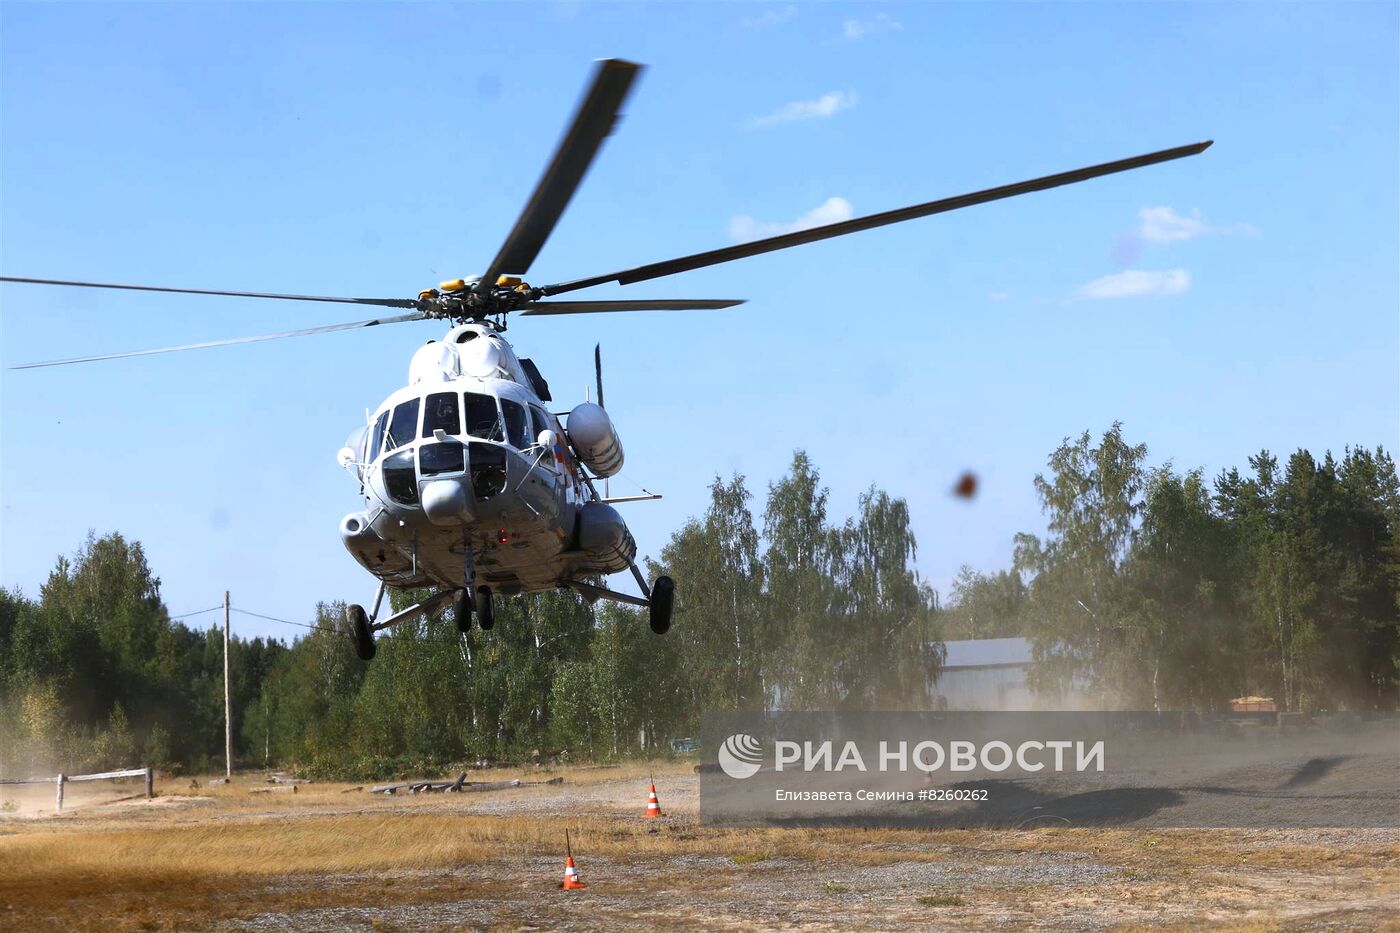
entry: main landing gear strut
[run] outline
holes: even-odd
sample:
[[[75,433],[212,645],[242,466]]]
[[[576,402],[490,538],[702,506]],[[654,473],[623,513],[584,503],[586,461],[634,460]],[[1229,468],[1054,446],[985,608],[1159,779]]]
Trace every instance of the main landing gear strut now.
[[[646,598],[636,597],[580,581],[570,581],[560,587],[570,589],[591,600],[606,599],[647,609],[649,624],[653,632],[659,635],[667,633],[671,625],[674,599],[674,581],[669,576],[661,575],[649,588],[637,567],[633,564],[631,568],[635,578]]]
[[[421,602],[398,612],[381,622],[375,621],[383,596],[385,586],[381,583],[375,602],[373,615],[367,614],[362,606],[355,604],[347,606],[345,612],[346,627],[359,657],[366,661],[372,660],[376,653],[374,633],[404,622],[434,613],[446,604],[458,591],[450,589],[439,591]]]

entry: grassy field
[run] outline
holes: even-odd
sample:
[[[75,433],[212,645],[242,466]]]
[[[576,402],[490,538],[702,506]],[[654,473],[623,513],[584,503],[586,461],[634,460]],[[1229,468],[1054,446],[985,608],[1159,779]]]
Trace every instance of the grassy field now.
[[[1171,830],[1050,828],[1023,830],[716,829],[697,824],[697,781],[689,766],[662,766],[654,773],[666,818],[643,821],[648,775],[643,767],[473,773],[471,780],[564,778],[563,782],[481,793],[374,796],[352,785],[318,783],[267,793],[259,776],[237,777],[232,785],[159,781],[157,800],[127,799],[138,788],[90,787],[71,794],[63,815],[52,815],[52,786],[0,794],[0,882],[0,929],[345,929],[684,927],[875,929],[1022,926],[1302,929],[1400,929],[1400,833],[1390,830]],[[559,892],[566,827],[588,891]]]

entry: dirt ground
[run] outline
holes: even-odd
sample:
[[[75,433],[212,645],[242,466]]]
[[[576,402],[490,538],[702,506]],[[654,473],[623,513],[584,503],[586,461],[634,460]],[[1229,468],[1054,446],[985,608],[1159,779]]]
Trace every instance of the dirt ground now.
[[[902,929],[1223,927],[1265,930],[1400,929],[1400,829],[1215,830],[1050,827],[1007,829],[714,828],[698,824],[698,781],[689,765],[667,765],[653,774],[666,817],[645,821],[648,771],[638,766],[474,773],[470,780],[521,779],[521,787],[476,793],[376,796],[350,785],[313,783],[271,791],[261,775],[236,776],[233,785],[159,780],[155,801],[138,798],[139,785],[70,787],[63,814],[53,813],[53,787],[0,788],[0,929],[128,930],[559,929]],[[587,891],[560,891],[566,827]]]

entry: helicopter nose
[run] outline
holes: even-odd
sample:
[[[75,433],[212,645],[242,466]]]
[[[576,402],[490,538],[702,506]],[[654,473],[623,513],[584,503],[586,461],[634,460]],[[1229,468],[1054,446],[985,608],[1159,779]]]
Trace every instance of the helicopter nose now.
[[[438,479],[427,483],[422,487],[420,495],[423,510],[431,522],[438,525],[456,525],[472,520],[471,500],[466,477],[452,479]]]

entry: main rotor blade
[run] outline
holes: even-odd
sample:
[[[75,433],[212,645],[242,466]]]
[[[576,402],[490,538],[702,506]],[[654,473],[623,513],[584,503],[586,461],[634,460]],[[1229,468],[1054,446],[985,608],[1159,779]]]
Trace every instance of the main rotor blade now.
[[[598,62],[592,83],[574,116],[551,161],[514,226],[477,286],[478,292],[493,287],[501,273],[525,274],[558,221],[599,150],[604,139],[612,130],[619,116],[619,110],[642,66],[622,60],[611,59]]]
[[[347,323],[322,326],[266,335],[233,338],[176,346],[84,357],[55,360],[15,365],[10,369],[24,369],[157,354],[263,341],[368,327],[384,324],[422,320],[427,320],[429,316],[421,312],[411,314]]]
[[[522,316],[603,312],[677,310],[715,310],[743,304],[746,300],[661,300],[642,299],[634,300],[557,301],[541,302],[530,302],[523,306]]]
[[[552,295],[612,282],[625,285],[878,227],[997,200],[1083,181],[1093,178],[1198,154],[1213,144],[1210,140],[1125,159],[862,217],[646,265],[614,273],[547,286],[542,290],[545,295]]]
[[[0,282],[85,287],[171,293],[259,298],[306,301],[360,304],[398,308],[418,308],[417,300],[407,299],[338,297],[214,290],[73,281],[0,276]]]

